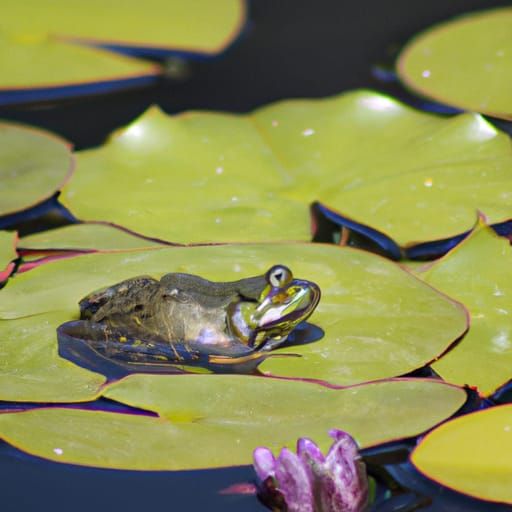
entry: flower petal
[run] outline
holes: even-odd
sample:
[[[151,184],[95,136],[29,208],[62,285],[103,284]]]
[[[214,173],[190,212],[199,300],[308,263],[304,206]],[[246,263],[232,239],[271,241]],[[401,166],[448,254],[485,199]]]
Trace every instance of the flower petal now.
[[[284,496],[287,506],[288,512],[315,512],[313,498],[312,483],[308,471],[296,454],[285,448],[283,448],[276,462],[276,477],[278,484],[278,488]]]
[[[314,468],[320,494],[319,499],[322,505],[322,510],[327,510],[335,512],[360,512],[367,502],[368,494],[368,483],[365,466],[359,455],[357,444],[349,434],[338,430],[328,432],[335,440],[327,455],[324,468]]]
[[[303,458],[306,453],[309,455],[309,458],[314,460],[318,463],[325,463],[325,458],[321,451],[318,447],[311,439],[307,438],[299,438],[297,442],[297,453],[303,462],[310,461]]]
[[[254,468],[256,472],[259,479],[263,482],[269,477],[275,478],[275,472],[276,460],[274,456],[270,450],[265,447],[257,447],[253,452],[253,460]]]

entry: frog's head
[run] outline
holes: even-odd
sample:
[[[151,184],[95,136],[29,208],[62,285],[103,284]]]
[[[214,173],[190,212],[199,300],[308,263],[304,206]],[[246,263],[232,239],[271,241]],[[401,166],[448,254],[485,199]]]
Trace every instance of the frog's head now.
[[[310,316],[319,302],[321,293],[319,286],[310,281],[294,278],[290,269],[282,265],[275,265],[268,270],[264,277],[265,283],[257,303],[243,302],[239,303],[228,317],[231,331],[248,344],[256,349],[270,350],[285,342],[288,336],[295,327]]]

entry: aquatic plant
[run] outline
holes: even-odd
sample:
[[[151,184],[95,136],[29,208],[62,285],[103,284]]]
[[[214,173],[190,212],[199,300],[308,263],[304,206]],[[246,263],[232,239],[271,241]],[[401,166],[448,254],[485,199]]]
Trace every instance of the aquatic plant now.
[[[334,441],[325,457],[319,448],[310,438],[300,438],[297,442],[297,449],[295,453],[284,447],[276,459],[268,448],[259,447],[254,450],[254,468],[261,482],[260,491],[263,500],[289,512],[362,512],[368,503],[368,480],[364,463],[359,456],[357,444],[349,434],[340,430],[333,429],[328,432]]]

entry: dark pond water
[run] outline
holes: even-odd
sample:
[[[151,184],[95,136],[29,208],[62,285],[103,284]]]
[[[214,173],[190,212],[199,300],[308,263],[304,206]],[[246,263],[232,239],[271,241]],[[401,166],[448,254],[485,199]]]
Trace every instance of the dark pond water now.
[[[73,142],[78,149],[99,145],[110,132],[141,114],[150,104],[157,103],[169,112],[200,108],[245,111],[281,98],[324,96],[359,87],[370,87],[390,92],[419,106],[421,101],[411,97],[390,79],[385,66],[392,63],[395,52],[410,36],[436,22],[457,14],[495,6],[510,5],[510,1],[472,0],[433,0],[426,2],[367,0],[352,2],[337,0],[254,0],[250,5],[250,22],[240,41],[221,58],[189,64],[189,79],[182,81],[163,81],[147,89],[30,108],[0,108],[0,117],[29,123],[53,130]],[[126,511],[159,510],[256,511],[265,509],[252,496],[220,496],[217,491],[232,484],[252,480],[253,473],[250,467],[176,473],[166,472],[147,473],[90,469],[49,462],[28,456],[0,441],[0,511],[5,512],[22,512],[49,510],[54,512],[120,510]],[[506,507],[483,504],[467,500],[441,488],[435,489],[406,465],[398,456],[387,469],[398,479],[402,479],[421,492],[435,495],[434,504],[421,510],[435,511],[510,510]]]

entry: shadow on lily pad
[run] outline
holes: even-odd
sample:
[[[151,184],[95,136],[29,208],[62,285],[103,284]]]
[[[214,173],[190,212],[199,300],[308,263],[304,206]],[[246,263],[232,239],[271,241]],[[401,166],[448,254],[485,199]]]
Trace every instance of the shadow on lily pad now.
[[[397,260],[404,258],[410,260],[431,260],[442,256],[452,249],[468,236],[473,230],[469,230],[454,236],[442,239],[419,243],[412,243],[402,248],[393,240],[385,234],[366,225],[357,222],[319,202],[314,202],[311,207],[311,212],[313,223],[313,241],[332,243],[357,247]],[[512,238],[512,219],[490,225],[499,236]]]
[[[84,368],[103,374],[110,380],[117,380],[134,373],[180,374],[187,373],[254,373],[261,362],[270,357],[301,357],[297,354],[274,353],[263,351],[244,352],[240,357],[220,357],[193,349],[183,343],[172,344],[163,339],[155,339],[148,343],[129,337],[126,332],[114,330],[102,324],[88,321],[79,320],[64,323],[57,328],[58,346],[59,355],[64,358]],[[312,324],[303,322],[291,333],[287,341],[280,347],[290,347],[316,342],[324,336],[324,330]]]

